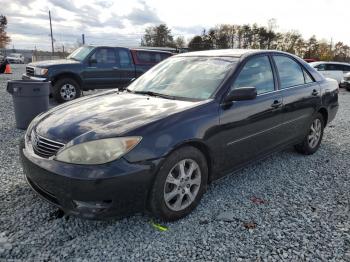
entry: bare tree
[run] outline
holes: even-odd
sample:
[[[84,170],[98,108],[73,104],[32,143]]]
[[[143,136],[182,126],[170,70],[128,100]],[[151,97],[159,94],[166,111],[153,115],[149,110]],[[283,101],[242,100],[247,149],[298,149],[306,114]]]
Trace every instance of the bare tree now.
[[[0,15],[0,48],[4,48],[9,44],[11,40],[9,36],[7,34],[6,30],[7,24],[8,22],[6,17],[2,15]]]

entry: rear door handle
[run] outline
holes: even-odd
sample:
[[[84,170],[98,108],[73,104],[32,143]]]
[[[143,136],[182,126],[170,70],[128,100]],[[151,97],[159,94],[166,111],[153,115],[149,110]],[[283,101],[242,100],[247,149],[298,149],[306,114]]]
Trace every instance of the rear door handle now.
[[[319,93],[315,88],[312,93],[313,96],[317,96]]]
[[[283,102],[279,100],[275,100],[271,106],[271,107],[276,108],[277,108],[281,107],[283,103],[281,103]]]
[[[112,67],[113,70],[119,70],[119,67],[115,66],[116,67]]]

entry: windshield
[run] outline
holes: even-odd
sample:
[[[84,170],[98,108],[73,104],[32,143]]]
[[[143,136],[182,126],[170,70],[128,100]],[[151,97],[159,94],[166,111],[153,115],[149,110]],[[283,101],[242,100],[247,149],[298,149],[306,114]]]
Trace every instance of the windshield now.
[[[230,70],[234,67],[237,62],[237,58],[229,57],[173,57],[165,60],[144,74],[132,83],[128,88],[129,91],[140,92],[152,92],[168,96],[204,100],[210,97],[218,87]]]
[[[82,46],[84,47],[80,47],[71,53],[67,58],[67,59],[71,59],[75,60],[80,61],[84,60],[90,53],[94,48],[95,47]]]

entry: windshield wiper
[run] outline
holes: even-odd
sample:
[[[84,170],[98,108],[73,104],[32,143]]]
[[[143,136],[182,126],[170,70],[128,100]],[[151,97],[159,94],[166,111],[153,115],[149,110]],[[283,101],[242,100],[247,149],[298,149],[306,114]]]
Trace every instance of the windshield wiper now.
[[[143,94],[151,96],[160,97],[168,99],[173,99],[173,100],[177,98],[174,96],[164,94],[151,91],[132,91],[128,89],[126,89],[130,92],[132,92],[136,94]]]

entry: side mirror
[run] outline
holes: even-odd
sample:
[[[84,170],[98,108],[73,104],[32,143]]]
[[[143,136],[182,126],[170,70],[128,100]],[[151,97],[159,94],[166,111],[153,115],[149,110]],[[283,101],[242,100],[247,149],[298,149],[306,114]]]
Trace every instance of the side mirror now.
[[[95,64],[97,64],[97,60],[95,59],[90,59],[89,62],[90,65]]]
[[[229,94],[225,97],[224,102],[241,101],[248,100],[252,100],[256,98],[257,96],[257,91],[255,87],[242,87],[234,89],[233,90],[229,92]]]

